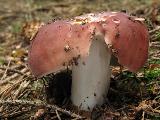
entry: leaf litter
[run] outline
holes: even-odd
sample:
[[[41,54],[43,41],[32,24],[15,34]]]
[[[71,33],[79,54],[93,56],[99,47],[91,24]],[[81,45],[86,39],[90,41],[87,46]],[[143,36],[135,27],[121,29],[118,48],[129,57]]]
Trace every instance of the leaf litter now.
[[[159,0],[138,1],[124,0],[123,2],[117,1],[93,0],[95,1],[87,0],[81,0],[77,2],[73,0],[68,1],[66,0],[59,1],[57,0],[53,1],[47,0],[47,2],[31,0],[18,2],[14,0],[10,1],[6,1],[2,0],[0,3],[1,6],[0,11],[0,68],[0,119],[29,120],[38,120],[42,119],[47,120],[53,119],[64,120],[78,119],[109,120],[115,119],[116,120],[144,120],[151,119],[156,120],[160,119],[160,28],[160,9],[159,11],[160,4]],[[135,74],[120,66],[112,67],[111,85],[109,91],[105,104],[95,107],[92,112],[87,113],[78,109],[71,105],[69,98],[63,98],[62,103],[58,104],[55,103],[55,93],[50,89],[55,83],[57,78],[63,80],[63,77],[58,78],[58,77],[50,82],[50,78],[46,78],[45,80],[39,80],[33,76],[27,66],[27,57],[30,41],[36,33],[38,28],[45,23],[53,19],[57,19],[68,18],[90,12],[101,11],[109,11],[114,10],[119,11],[126,8],[126,11],[130,13],[146,19],[145,21],[150,32],[150,44],[149,57],[148,61],[142,70]],[[58,89],[58,93],[63,92]]]

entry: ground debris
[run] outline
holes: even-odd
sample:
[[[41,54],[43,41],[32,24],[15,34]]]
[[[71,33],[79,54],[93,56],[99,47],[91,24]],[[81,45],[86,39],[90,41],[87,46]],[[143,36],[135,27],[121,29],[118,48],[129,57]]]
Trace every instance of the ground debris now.
[[[49,108],[51,110],[58,111],[67,115],[70,116],[75,119],[75,118],[78,119],[84,119],[83,117],[79,115],[65,109],[63,109],[55,105],[50,105],[46,103],[42,102],[33,101],[21,100],[0,100],[0,105],[13,105],[17,106],[18,105],[23,105],[21,106],[25,105],[26,107],[26,105],[30,106],[43,107]],[[43,113],[44,115],[45,110],[44,112],[44,109],[39,109],[39,110],[35,115],[35,117],[40,117]]]
[[[0,119],[23,120],[41,119],[48,120],[80,120],[86,118],[82,116],[88,116],[91,114],[93,120],[103,119],[104,120],[160,120],[160,53],[160,4],[159,0],[138,0],[130,1],[132,0],[115,1],[95,0],[81,0],[77,1],[71,0],[57,0],[53,1],[49,0],[44,1],[34,0],[24,0],[17,2],[17,0],[8,1],[6,0],[1,0],[0,3],[0,65]],[[66,105],[57,106],[55,104],[51,105],[46,103],[46,99],[45,86],[42,80],[34,77],[33,76],[27,66],[27,60],[29,44],[36,34],[37,31],[43,24],[52,19],[59,20],[57,19],[67,18],[91,12],[106,11],[119,11],[123,9],[129,14],[135,15],[142,18],[145,18],[145,23],[149,29],[150,39],[149,59],[144,68],[135,74],[132,73],[117,64],[112,70],[111,84],[108,95],[108,99],[104,105],[98,106],[90,113],[85,112],[81,113],[79,109],[74,110],[72,107],[66,107]],[[68,46],[64,48],[68,53],[70,50]],[[58,88],[59,93],[64,93],[64,88],[61,92]],[[51,85],[48,89],[52,89]],[[64,100],[63,102],[69,100]]]

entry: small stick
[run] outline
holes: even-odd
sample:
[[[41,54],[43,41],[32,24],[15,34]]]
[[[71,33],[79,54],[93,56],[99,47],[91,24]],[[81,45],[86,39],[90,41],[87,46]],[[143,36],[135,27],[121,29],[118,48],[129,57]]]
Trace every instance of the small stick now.
[[[160,26],[158,26],[158,27],[154,29],[149,31],[150,34],[152,34],[157,31],[160,30]]]
[[[20,100],[0,100],[0,105],[6,104],[15,105],[26,105],[37,106],[38,107],[43,106],[51,109],[56,110],[63,113],[67,115],[70,115],[71,117],[81,119],[81,120],[85,118],[81,116],[72,112],[61,108],[55,105],[52,105],[45,103],[34,101]]]
[[[11,76],[2,81],[0,81],[0,85],[3,85],[7,83],[13,79],[19,76],[19,75],[20,74],[16,73]],[[23,72],[25,72],[29,69],[24,68],[20,71]]]
[[[61,119],[57,110],[55,110],[58,120],[62,120]]]
[[[1,71],[2,70],[6,70],[7,68],[7,71],[20,74],[20,75],[24,75],[25,74],[19,71],[20,70],[15,70],[11,68],[3,67],[5,66],[0,66]]]
[[[140,120],[146,120],[144,119],[145,113],[145,112],[143,110],[142,119]]]
[[[6,76],[6,74],[8,70],[9,66],[11,62],[12,61],[9,61],[7,67],[6,66],[5,71],[2,77],[1,78],[1,82]]]
[[[17,116],[21,115],[29,111],[30,110],[25,110],[21,111],[17,111],[9,114],[2,115],[2,118],[13,118]]]

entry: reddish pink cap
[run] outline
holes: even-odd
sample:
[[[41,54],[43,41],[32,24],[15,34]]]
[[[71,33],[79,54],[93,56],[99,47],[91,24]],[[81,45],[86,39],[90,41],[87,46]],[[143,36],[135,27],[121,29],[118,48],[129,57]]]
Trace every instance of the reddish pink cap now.
[[[148,54],[148,43],[149,45],[148,36],[148,31],[144,24],[140,20],[135,17],[129,16],[123,13],[111,12],[104,12],[102,13],[93,14],[93,13],[82,16],[77,17],[72,20],[68,21],[57,21],[46,25],[40,28],[37,34],[33,40],[31,46],[29,53],[29,66],[33,74],[38,77],[54,72],[65,69],[65,65],[78,64],[77,59],[81,57],[86,57],[89,53],[90,45],[94,36],[99,34],[103,36],[106,43],[111,52],[118,58],[119,63],[126,67],[131,71],[136,71],[143,66],[147,58]]]
[[[131,71],[134,72],[141,68],[144,64],[146,61],[148,57],[149,36],[148,30],[147,29],[143,23],[136,18],[135,17],[131,17],[125,14],[121,13],[118,13],[108,18],[106,22],[109,23],[105,26],[102,25],[105,32],[105,38],[106,44],[108,44],[110,48],[114,55],[118,58],[118,62],[122,65],[126,67]]]

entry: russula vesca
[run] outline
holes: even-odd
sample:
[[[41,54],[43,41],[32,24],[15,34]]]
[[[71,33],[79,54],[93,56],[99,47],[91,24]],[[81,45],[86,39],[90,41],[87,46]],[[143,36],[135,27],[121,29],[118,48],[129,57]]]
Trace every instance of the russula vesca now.
[[[38,77],[41,77],[51,73],[63,70],[69,67],[72,71],[72,78],[71,99],[74,105],[79,107],[84,110],[88,110],[92,109],[95,105],[99,105],[103,103],[109,86],[110,76],[110,62],[111,54],[118,58],[118,62],[122,65],[126,67],[131,71],[134,72],[143,66],[147,58],[148,54],[148,31],[144,24],[142,23],[141,19],[128,15],[124,13],[116,12],[103,12],[94,14],[93,13],[77,17],[71,20],[67,20],[57,21],[47,24],[40,28],[38,32],[32,41],[29,53],[29,66],[33,74]]]

